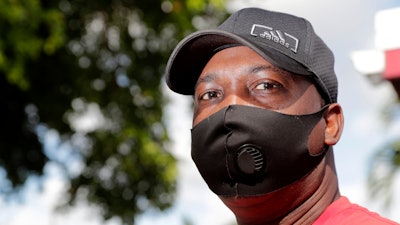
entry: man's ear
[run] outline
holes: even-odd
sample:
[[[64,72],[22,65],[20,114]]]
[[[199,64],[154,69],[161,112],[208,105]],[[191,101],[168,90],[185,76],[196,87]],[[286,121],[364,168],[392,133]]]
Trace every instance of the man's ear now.
[[[329,105],[325,112],[324,117],[326,125],[325,130],[325,144],[331,146],[331,145],[335,145],[339,140],[343,130],[344,124],[344,118],[342,109],[340,105],[336,103],[334,103]]]

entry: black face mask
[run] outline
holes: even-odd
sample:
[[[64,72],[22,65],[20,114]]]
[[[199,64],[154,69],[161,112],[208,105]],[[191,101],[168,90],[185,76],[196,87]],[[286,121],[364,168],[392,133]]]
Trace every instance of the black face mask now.
[[[241,197],[262,195],[281,188],[298,180],[311,171],[320,162],[324,155],[325,149],[318,155],[311,155],[308,148],[308,139],[312,130],[320,120],[326,107],[313,114],[305,115],[289,115],[255,107],[233,105],[222,109],[199,123],[192,130],[192,157],[200,173],[212,191],[218,195],[225,196],[237,196]]]

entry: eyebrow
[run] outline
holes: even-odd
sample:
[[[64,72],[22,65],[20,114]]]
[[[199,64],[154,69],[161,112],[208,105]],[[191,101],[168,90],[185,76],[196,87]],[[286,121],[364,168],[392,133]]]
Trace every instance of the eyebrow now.
[[[272,65],[256,65],[254,66],[253,66],[248,69],[250,75],[251,74],[255,74],[261,71],[270,71],[278,73],[282,75],[290,75],[292,74],[288,72],[276,67]],[[210,73],[200,77],[199,77],[194,87],[194,90],[196,90],[197,86],[201,83],[207,83],[212,82],[216,80],[218,75],[214,73]]]
[[[208,83],[213,81],[216,80],[217,76],[215,73],[211,73],[209,74],[204,75],[206,76],[200,77],[199,77],[194,87],[194,90],[196,90],[197,86],[201,83]]]
[[[268,71],[272,71],[278,73],[282,75],[285,75],[292,74],[279,68],[271,65],[258,65],[250,68],[250,73],[255,73],[266,70]]]

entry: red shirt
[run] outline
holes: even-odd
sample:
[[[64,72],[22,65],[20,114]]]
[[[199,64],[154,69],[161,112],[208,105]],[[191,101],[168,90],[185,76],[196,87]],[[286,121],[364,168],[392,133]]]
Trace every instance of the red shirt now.
[[[367,225],[400,225],[395,222],[382,217],[376,213],[370,211],[358,205],[350,203],[346,197],[341,197],[332,203],[321,215],[312,225],[360,225],[358,224]]]

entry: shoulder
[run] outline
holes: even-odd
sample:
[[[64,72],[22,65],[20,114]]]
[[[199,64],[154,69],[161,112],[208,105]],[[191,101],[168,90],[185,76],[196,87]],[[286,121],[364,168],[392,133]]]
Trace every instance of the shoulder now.
[[[346,197],[341,197],[331,204],[321,215],[313,225],[345,225],[349,224],[378,225],[400,225],[395,222],[382,217],[378,214],[356,204],[350,203]]]

